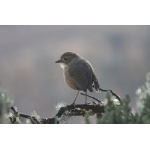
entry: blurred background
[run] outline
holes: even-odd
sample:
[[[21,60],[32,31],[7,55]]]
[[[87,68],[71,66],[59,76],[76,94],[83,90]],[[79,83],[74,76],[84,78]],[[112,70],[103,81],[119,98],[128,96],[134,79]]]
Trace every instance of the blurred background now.
[[[14,99],[14,106],[16,106],[21,113],[31,114],[34,110],[42,117],[51,117],[57,113],[55,106],[59,103],[71,104],[75,98],[76,92],[68,87],[64,81],[63,76],[63,71],[60,65],[54,63],[58,60],[63,53],[69,51],[75,52],[89,60],[93,66],[101,87],[107,89],[111,88],[114,92],[123,97],[128,93],[132,99],[131,104],[132,107],[136,107],[135,93],[138,87],[144,84],[146,76],[146,73],[150,71],[150,26],[72,26],[19,26],[12,26],[0,26],[0,89],[7,91],[10,97]],[[105,96],[105,93],[87,93],[103,100]],[[70,123],[80,123],[82,122],[81,118],[77,118],[70,119]],[[84,103],[84,96],[79,95],[76,103]],[[93,101],[88,98],[89,103]]]

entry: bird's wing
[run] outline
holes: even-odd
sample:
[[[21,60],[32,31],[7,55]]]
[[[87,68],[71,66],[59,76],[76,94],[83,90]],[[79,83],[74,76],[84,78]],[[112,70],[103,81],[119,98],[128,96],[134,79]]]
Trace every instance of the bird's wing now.
[[[70,77],[81,89],[82,90],[86,92],[88,88],[91,92],[92,90],[92,78],[93,72],[91,66],[87,63],[86,63],[82,60],[83,61],[79,61],[75,64],[70,67],[69,71],[69,75]]]

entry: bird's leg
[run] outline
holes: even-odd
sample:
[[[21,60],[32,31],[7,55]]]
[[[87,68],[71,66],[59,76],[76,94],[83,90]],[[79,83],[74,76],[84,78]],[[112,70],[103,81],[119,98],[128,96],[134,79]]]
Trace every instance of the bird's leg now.
[[[76,96],[72,104],[73,105],[75,105],[75,102],[77,98],[80,91],[78,91]]]
[[[86,93],[85,98],[85,104],[87,104],[87,91],[84,93]]]

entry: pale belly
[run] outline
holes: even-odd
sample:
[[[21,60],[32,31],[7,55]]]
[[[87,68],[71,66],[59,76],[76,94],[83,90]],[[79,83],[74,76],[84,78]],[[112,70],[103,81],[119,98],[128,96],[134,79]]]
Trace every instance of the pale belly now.
[[[70,76],[64,75],[65,81],[69,87],[75,90],[81,90],[81,89],[78,84],[77,84],[72,80]]]

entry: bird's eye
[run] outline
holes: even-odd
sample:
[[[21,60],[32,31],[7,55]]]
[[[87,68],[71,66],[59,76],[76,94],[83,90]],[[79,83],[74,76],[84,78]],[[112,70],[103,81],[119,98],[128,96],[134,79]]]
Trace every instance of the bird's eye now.
[[[64,60],[67,60],[67,57],[65,57]]]

